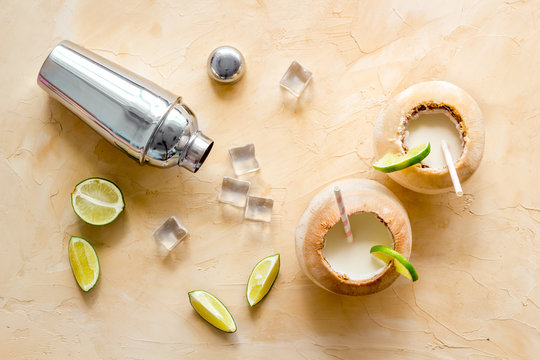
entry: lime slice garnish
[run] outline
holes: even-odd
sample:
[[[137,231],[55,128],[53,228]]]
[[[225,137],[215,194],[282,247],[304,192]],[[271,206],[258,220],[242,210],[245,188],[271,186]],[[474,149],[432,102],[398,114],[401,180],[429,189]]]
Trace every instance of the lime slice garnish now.
[[[263,259],[256,264],[250,275],[247,286],[246,294],[249,305],[253,306],[260,302],[267,294],[271,289],[278,275],[280,266],[280,258],[279,254],[274,254],[276,255],[269,256]]]
[[[93,288],[99,278],[100,268],[99,261],[96,253],[92,246],[84,239],[79,237],[71,237],[68,247],[69,258],[71,267],[76,280],[81,289],[86,292]]]
[[[430,151],[430,142],[409,149],[406,154],[402,153],[388,153],[386,154],[372,165],[375,169],[385,173],[388,173],[404,169],[420,162],[429,155]]]
[[[84,221],[93,225],[104,225],[113,222],[123,210],[124,206],[123,196],[119,188],[113,182],[100,178],[90,178],[83,181],[77,185],[71,195],[72,206],[76,214]]]
[[[229,311],[221,301],[213,295],[203,290],[196,290],[188,293],[189,299],[192,306],[199,315],[209,323],[220,330],[231,333],[235,332],[237,328],[233,318]]]
[[[371,248],[370,253],[383,261],[388,264],[391,261],[393,261],[397,271],[402,275],[408,278],[409,280],[414,281],[418,280],[418,275],[415,269],[411,263],[402,255],[398,252],[385,246],[381,245],[376,245]]]

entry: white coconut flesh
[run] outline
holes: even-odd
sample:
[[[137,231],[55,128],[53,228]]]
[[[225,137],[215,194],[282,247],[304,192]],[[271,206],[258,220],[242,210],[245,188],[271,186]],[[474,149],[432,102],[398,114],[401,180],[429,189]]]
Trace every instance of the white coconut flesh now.
[[[333,190],[335,186],[340,186],[350,219],[356,222],[353,214],[360,214],[360,220],[369,223],[376,236],[381,236],[381,241],[394,249],[409,259],[412,243],[411,228],[406,210],[392,192],[375,181],[363,179],[347,179],[330,184],[314,196],[298,223],[296,231],[296,252],[299,263],[305,274],[316,284],[324,289],[338,294],[351,295],[365,295],[380,291],[388,287],[399,276],[392,263],[388,264],[380,263],[376,265],[365,262],[354,271],[346,267],[355,265],[351,259],[339,259],[340,253],[325,248],[325,244],[331,245],[331,241],[338,238],[337,234],[330,234],[330,238],[325,238],[330,230],[340,233],[342,225]],[[369,242],[362,242],[361,234],[357,234],[358,242],[358,252],[362,252],[362,260],[369,258]],[[346,244],[335,243],[343,250]],[[339,241],[346,241],[344,235]],[[377,218],[381,219],[384,223],[380,222]]]
[[[434,134],[426,123],[427,120],[435,120],[432,127],[436,127],[440,138],[429,139],[431,144],[432,153],[442,155],[440,148],[440,140],[443,136],[453,150],[454,164],[459,178],[462,183],[469,179],[479,166],[483,153],[485,132],[480,108],[473,98],[461,88],[444,81],[430,81],[416,84],[408,88],[395,96],[380,113],[375,125],[374,134],[374,139],[376,158],[380,158],[387,153],[394,153],[405,152],[408,146],[415,146],[421,139],[412,139],[411,136],[431,134],[432,138]],[[452,183],[446,164],[441,162],[442,157],[436,159],[437,155],[430,154],[423,162],[421,166],[414,166],[388,174],[394,180],[405,187],[418,192],[432,194],[445,192],[452,190]],[[436,162],[433,167],[427,165],[429,157]],[[417,135],[412,134],[419,128],[424,128]],[[443,116],[448,117],[451,121],[445,124]]]

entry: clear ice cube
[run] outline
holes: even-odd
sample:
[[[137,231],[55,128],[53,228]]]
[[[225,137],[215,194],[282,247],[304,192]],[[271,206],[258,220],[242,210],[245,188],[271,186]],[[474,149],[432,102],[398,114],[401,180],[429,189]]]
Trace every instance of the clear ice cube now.
[[[254,144],[250,143],[242,146],[234,147],[230,148],[229,151],[231,158],[233,168],[236,175],[241,175],[245,174],[259,170],[259,164],[255,156],[255,149]]]
[[[249,196],[247,202],[245,213],[245,218],[251,220],[257,221],[270,222],[272,217],[273,200],[268,198],[263,198],[259,197]]]
[[[304,90],[310,81],[312,76],[312,73],[297,62],[293,61],[286,72],[282,78],[280,82],[280,86],[292,93],[294,96],[299,97],[301,96]]]
[[[170,251],[188,235],[188,231],[174,216],[170,216],[159,228],[157,228],[153,234],[153,236],[157,242],[161,244],[169,251]]]
[[[247,196],[250,186],[250,182],[229,177],[225,176],[223,179],[221,191],[219,195],[219,201],[225,203],[233,205],[239,207],[244,207],[246,204]]]

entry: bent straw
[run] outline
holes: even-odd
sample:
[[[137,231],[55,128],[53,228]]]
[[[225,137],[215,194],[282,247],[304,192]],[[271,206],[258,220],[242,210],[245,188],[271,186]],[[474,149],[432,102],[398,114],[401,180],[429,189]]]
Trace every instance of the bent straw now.
[[[351,243],[353,242],[353,237],[352,232],[349,221],[344,204],[341,192],[341,191],[338,185],[334,188],[334,192],[336,199],[337,203],[340,213],[341,218],[344,228],[346,236],[348,242]]]
[[[454,162],[451,155],[447,144],[445,140],[441,140],[441,147],[444,155],[445,161],[446,161],[451,178],[455,191],[456,195],[460,198],[463,194],[463,192],[454,164]]]

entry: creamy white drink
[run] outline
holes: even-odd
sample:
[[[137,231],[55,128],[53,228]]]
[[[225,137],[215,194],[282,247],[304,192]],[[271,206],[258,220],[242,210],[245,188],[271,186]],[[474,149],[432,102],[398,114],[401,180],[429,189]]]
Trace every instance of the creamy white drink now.
[[[445,140],[447,143],[454,162],[458,160],[461,156],[462,150],[462,138],[456,121],[444,110],[433,110],[429,111],[422,111],[410,120],[407,125],[404,141],[405,145],[409,148],[429,142],[431,146],[431,152],[421,163],[432,168],[443,168],[447,166],[441,148],[441,140]]]
[[[334,271],[346,275],[352,280],[366,280],[371,278],[385,268],[387,264],[370,254],[371,247],[375,245],[384,245],[393,249],[393,239],[385,224],[384,225],[374,213],[366,212],[359,212],[349,216],[354,241],[350,244],[347,240],[341,220],[337,223],[329,230],[325,236],[325,244],[323,250],[323,254]]]

